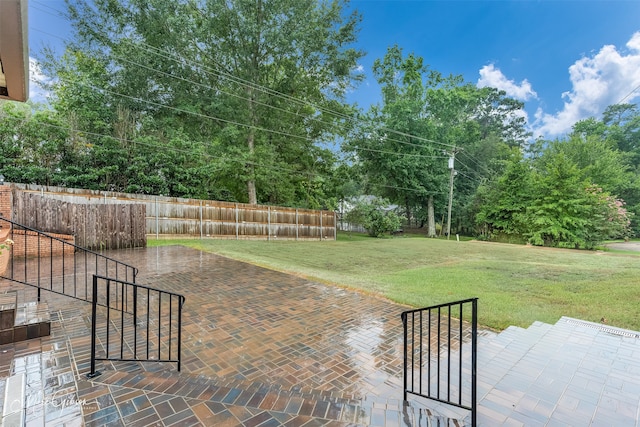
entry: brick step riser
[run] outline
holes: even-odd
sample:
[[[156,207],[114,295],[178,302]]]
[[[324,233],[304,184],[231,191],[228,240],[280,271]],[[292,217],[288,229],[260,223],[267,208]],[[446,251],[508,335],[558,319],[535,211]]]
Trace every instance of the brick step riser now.
[[[29,303],[18,303],[18,293],[14,291],[5,293],[0,296],[0,345],[9,344],[50,335],[51,328],[47,304]]]

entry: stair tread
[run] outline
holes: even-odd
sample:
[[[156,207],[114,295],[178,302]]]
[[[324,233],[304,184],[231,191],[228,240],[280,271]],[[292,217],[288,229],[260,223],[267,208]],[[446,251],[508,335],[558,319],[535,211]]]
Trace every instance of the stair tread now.
[[[25,405],[26,381],[26,377],[24,373],[18,373],[11,376],[6,380],[5,384],[3,406],[2,414],[4,419],[17,412],[23,412]]]
[[[39,302],[27,302],[18,304],[15,317],[15,326],[25,325],[37,323],[43,323],[50,322],[50,317],[47,303]]]
[[[308,405],[315,407],[330,406],[341,408],[337,413],[327,413],[321,416],[311,417],[326,420],[343,421],[340,410],[352,414],[360,414],[355,417],[366,426],[376,415],[388,419],[395,417],[413,420],[410,425],[421,425],[416,420],[432,419],[432,425],[447,426],[464,426],[463,417],[448,416],[433,407],[430,401],[411,400],[406,403],[399,399],[379,399],[369,396],[365,399],[357,399],[336,396],[335,394],[310,391],[304,392],[297,390],[284,390],[265,384],[246,381],[233,382],[216,380],[200,375],[166,371],[144,372],[132,372],[124,374],[120,371],[112,371],[106,370],[102,376],[91,379],[90,382],[105,384],[112,388],[119,387],[139,389],[149,393],[172,394],[171,389],[180,390],[178,395],[188,400],[209,400],[233,406],[235,398],[247,392],[254,396],[262,394],[266,400],[269,395],[287,398],[297,402],[306,401]],[[168,381],[174,384],[167,390],[161,385],[162,391],[153,391],[157,386]],[[282,413],[297,413],[297,409],[289,410],[283,408]],[[260,400],[255,401],[256,408],[260,408]],[[195,393],[189,395],[189,385]],[[241,406],[251,406],[246,403]]]
[[[17,291],[9,291],[8,292],[0,294],[0,312],[10,310],[15,310],[17,303]]]

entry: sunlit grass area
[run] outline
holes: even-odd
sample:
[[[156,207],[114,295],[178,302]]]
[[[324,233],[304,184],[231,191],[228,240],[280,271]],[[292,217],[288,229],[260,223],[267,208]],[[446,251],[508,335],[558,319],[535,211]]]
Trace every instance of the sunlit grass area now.
[[[484,242],[429,239],[422,237],[403,237],[376,239],[357,234],[340,234],[337,241],[272,241],[198,240],[149,240],[149,246],[180,244],[323,282],[356,289],[385,297],[408,306],[420,307],[472,297],[479,297],[479,320],[482,325],[498,329],[513,325],[526,327],[536,320],[553,323],[563,315],[599,323],[604,317],[609,325],[640,330],[640,255],[629,253],[579,251]]]

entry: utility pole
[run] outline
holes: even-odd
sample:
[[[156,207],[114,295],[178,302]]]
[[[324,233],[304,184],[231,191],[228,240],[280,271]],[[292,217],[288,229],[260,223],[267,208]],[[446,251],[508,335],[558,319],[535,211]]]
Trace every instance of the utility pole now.
[[[454,177],[457,173],[455,170],[455,156],[459,150],[454,147],[453,151],[446,153],[450,155],[449,159],[448,164],[450,171],[450,185],[449,200],[448,209],[447,232],[447,240],[451,239],[450,238],[451,224],[451,215],[453,195],[453,189]]]

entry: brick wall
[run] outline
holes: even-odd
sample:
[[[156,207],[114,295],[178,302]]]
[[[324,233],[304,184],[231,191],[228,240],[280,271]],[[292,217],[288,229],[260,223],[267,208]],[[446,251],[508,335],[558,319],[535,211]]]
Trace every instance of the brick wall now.
[[[9,262],[10,258],[10,248],[9,247],[5,248],[0,248],[0,275],[3,275]],[[8,237],[11,229],[4,227],[6,228],[0,228],[0,244],[4,244]]]
[[[6,185],[0,185],[0,216],[7,219],[12,219],[11,213],[12,209],[12,195],[11,188]]]
[[[5,221],[0,221],[0,243],[4,243],[7,238],[13,239],[14,243],[11,248],[3,250],[0,261],[7,260],[10,251],[13,252],[14,257],[21,257],[26,255],[27,257],[38,256],[47,256],[51,254],[62,254],[63,243],[40,236],[36,233],[28,231],[15,229],[12,232]],[[12,194],[11,187],[3,184],[0,188],[0,217],[8,219],[12,219]],[[75,239],[72,235],[48,233],[52,236],[63,240],[69,243],[75,243]],[[65,248],[65,251],[70,251],[72,248]],[[0,264],[6,264],[5,261]]]
[[[14,229],[12,238],[14,242],[12,249],[14,257],[22,257],[26,255],[28,257],[39,256],[48,256],[51,254],[58,255],[62,254],[64,244],[59,241],[50,239],[30,231],[20,230]],[[48,233],[49,235],[63,240],[68,243],[74,244],[75,240],[73,236],[60,234]],[[73,248],[67,246],[64,251],[69,254],[73,253]]]
[[[2,185],[0,188],[0,217],[11,219],[12,203],[12,193],[9,186]],[[8,248],[0,250],[0,275],[3,274],[10,259],[10,249]],[[4,243],[10,232],[10,228],[8,227],[8,223],[0,221],[0,244]]]

